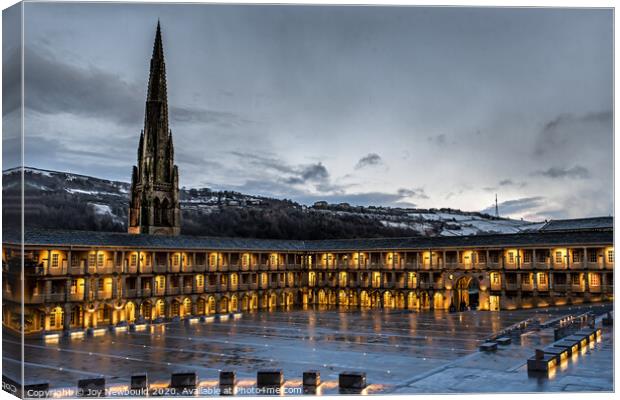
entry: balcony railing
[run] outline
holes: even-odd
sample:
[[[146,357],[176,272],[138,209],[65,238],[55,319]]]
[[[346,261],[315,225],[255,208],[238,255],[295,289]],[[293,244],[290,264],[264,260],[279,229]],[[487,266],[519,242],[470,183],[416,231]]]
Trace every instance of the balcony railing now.
[[[66,300],[66,296],[65,293],[49,293],[45,295],[45,300],[48,302],[63,302]]]

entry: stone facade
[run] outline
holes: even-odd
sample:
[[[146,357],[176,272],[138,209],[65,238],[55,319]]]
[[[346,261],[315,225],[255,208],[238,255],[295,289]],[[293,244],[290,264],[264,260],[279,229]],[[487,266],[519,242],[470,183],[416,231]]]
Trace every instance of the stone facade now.
[[[256,241],[252,239],[175,237],[151,237],[113,233],[68,233],[62,238],[54,231],[26,238],[24,258],[24,292],[20,286],[21,247],[18,241],[3,243],[3,321],[5,326],[18,330],[22,298],[25,309],[26,333],[80,329],[170,318],[181,318],[282,307],[331,306],[363,308],[371,307],[422,310],[499,310],[607,301],[613,299],[613,232],[476,236],[452,238],[417,238],[387,239],[379,243],[369,240],[300,242],[292,241]],[[65,242],[57,245],[46,245],[41,242]]]
[[[180,235],[180,217],[178,168],[174,163],[174,151],[172,137],[172,132],[169,128],[165,64],[160,26],[158,22],[150,68],[150,72],[146,104],[144,127],[140,136],[137,158],[137,166],[133,166],[131,186],[131,195],[128,226],[129,233],[144,234]]]

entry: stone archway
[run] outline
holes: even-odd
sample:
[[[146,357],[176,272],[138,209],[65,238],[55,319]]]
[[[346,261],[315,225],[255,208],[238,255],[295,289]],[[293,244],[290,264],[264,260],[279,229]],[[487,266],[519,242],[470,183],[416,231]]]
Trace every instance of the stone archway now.
[[[478,281],[475,277],[467,276],[459,278],[456,284],[456,289],[454,292],[453,304],[455,305],[457,311],[473,310],[477,310],[479,306],[479,285]]]

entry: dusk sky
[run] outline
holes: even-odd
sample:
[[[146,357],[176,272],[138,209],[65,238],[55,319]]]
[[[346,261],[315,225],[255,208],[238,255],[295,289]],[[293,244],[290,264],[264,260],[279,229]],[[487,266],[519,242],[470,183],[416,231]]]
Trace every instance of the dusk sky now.
[[[158,17],[161,21],[166,62],[171,125],[181,186],[226,189],[295,200],[309,205],[318,200],[365,205],[449,207],[472,211],[488,210],[498,193],[501,215],[531,220],[610,215],[613,208],[613,18],[611,10],[378,7],[342,7],[25,3],[25,165],[129,182],[143,122],[150,56]],[[18,159],[7,150],[16,147],[18,131],[17,104],[6,99],[16,95],[20,85],[4,85],[3,169],[18,165]],[[4,68],[15,76],[19,66],[15,47],[3,46]]]

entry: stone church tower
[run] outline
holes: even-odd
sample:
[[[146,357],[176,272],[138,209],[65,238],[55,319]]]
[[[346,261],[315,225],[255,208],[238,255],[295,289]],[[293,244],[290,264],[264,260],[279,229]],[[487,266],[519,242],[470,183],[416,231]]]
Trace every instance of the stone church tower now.
[[[160,26],[158,22],[151,62],[145,113],[144,128],[141,132],[137,156],[137,166],[133,166],[128,229],[129,233],[144,234],[177,235],[180,233],[180,214],[178,179],[178,169],[174,162],[174,152],[172,140],[172,133],[169,127],[165,66]]]

